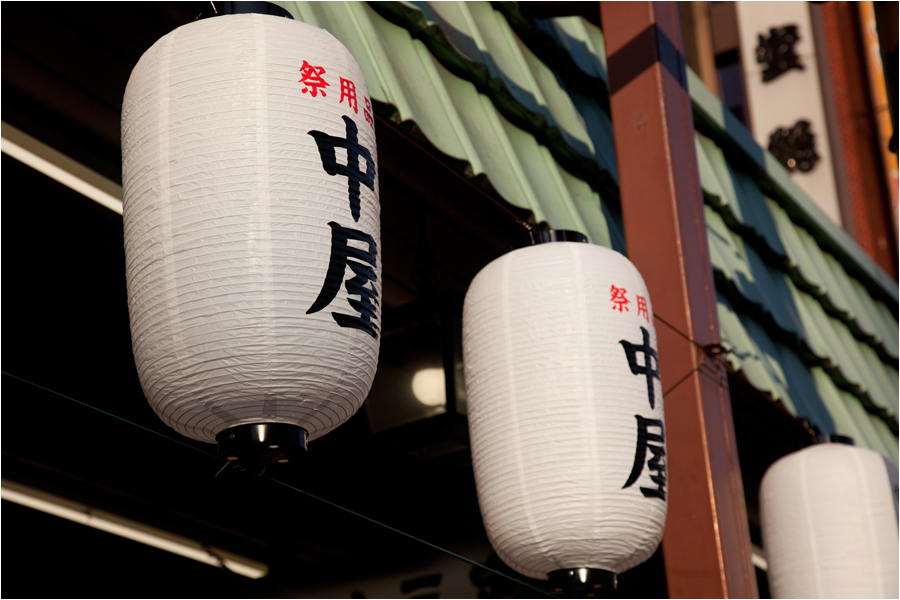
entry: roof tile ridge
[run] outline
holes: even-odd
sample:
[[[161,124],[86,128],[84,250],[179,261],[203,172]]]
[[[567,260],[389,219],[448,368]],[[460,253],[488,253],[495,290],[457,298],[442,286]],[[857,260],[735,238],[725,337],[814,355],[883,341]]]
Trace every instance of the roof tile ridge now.
[[[761,327],[768,334],[777,331],[776,336],[769,338],[774,342],[780,343],[799,357],[803,364],[812,369],[819,367],[836,388],[854,397],[867,412],[884,421],[894,435],[899,433],[897,416],[886,407],[875,401],[869,388],[862,384],[858,384],[847,377],[839,365],[832,356],[819,356],[809,346],[807,342],[775,325],[768,323],[768,315],[763,307],[742,295],[735,284],[726,278],[723,271],[714,268],[716,288],[725,298],[731,310],[737,315],[743,315]],[[729,363],[730,370],[737,372],[743,369]],[[734,348],[737,357],[748,349]],[[771,394],[772,390],[759,390]],[[751,383],[755,389],[761,389]]]
[[[696,130],[715,141],[726,154],[737,156],[752,168],[751,176],[766,196],[780,205],[797,225],[802,227],[819,242],[820,247],[834,256],[847,272],[859,280],[873,296],[886,303],[893,314],[897,316],[900,291],[896,282],[865,254],[846,232],[831,221],[791,179],[789,174],[771,154],[756,143],[745,126],[734,117],[691,69],[687,67],[689,92],[692,100]]]
[[[602,199],[618,210],[620,202],[619,189],[613,177],[596,159],[581,154],[568,143],[559,127],[549,121],[544,115],[533,112],[516,100],[503,80],[492,76],[487,66],[465,56],[452,44],[438,24],[429,23],[424,12],[417,7],[401,2],[369,2],[370,6],[385,19],[407,30],[413,38],[421,41],[438,61],[454,75],[474,84],[479,92],[488,97],[500,113],[513,124],[531,134],[548,149],[561,166],[585,181],[601,195]]]
[[[806,278],[803,273],[789,257],[778,255],[753,228],[740,222],[728,206],[715,196],[704,191],[704,198],[707,204],[721,216],[726,226],[754,248],[765,264],[787,274],[794,285],[820,303],[825,313],[847,325],[856,340],[871,347],[882,361],[889,366],[897,368],[900,360],[890,352],[883,339],[867,334],[855,316],[837,307],[828,295],[827,290]]]

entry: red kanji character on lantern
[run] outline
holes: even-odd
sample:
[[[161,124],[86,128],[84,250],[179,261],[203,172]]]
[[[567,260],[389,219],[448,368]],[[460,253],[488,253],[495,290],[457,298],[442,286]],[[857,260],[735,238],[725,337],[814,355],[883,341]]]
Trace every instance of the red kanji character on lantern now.
[[[364,115],[367,122],[374,128],[374,122],[372,113],[370,100],[368,97],[364,97],[365,104],[364,109]]]
[[[300,91],[303,93],[309,92],[313,97],[317,97],[317,93],[321,92],[322,96],[325,97],[324,87],[331,85],[321,77],[325,72],[324,67],[309,65],[305,59],[300,69],[301,79],[299,82],[304,84],[309,87],[305,87]]]
[[[343,103],[345,97],[348,101],[348,105],[358,114],[358,105],[355,84],[350,80],[340,78],[341,92],[341,97],[339,103]]]
[[[643,315],[646,321],[649,322],[649,315],[648,311],[647,302],[645,298],[641,296],[636,296],[637,300],[638,315],[639,317]]]
[[[613,284],[610,291],[611,293],[611,301],[614,305],[613,310],[619,309],[619,312],[626,311],[630,311],[626,305],[630,303],[625,295],[627,291],[625,288],[618,288]]]

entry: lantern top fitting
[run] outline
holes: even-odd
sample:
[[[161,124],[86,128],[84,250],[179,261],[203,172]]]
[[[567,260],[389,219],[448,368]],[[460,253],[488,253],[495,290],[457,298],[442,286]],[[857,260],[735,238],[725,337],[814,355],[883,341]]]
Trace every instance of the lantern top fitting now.
[[[587,236],[579,232],[570,230],[548,230],[540,231],[530,230],[531,244],[534,245],[555,242],[566,242],[589,243]]]
[[[247,14],[263,14],[286,18],[293,20],[293,16],[285,9],[271,2],[259,1],[224,1],[222,2],[210,2],[211,6],[200,13],[195,20],[199,20],[224,15]]]
[[[592,598],[609,597],[611,593],[617,586],[616,574],[611,571],[589,568],[579,568],[575,569],[563,569],[550,572],[548,578],[552,593],[559,594],[572,598]]]
[[[299,426],[285,423],[251,423],[228,428],[216,436],[218,454],[239,466],[246,467],[257,467],[277,463],[290,463],[307,449],[307,432]]]
[[[834,434],[819,434],[817,437],[817,444],[833,443],[844,444],[846,445],[855,446],[853,438],[844,435]]]

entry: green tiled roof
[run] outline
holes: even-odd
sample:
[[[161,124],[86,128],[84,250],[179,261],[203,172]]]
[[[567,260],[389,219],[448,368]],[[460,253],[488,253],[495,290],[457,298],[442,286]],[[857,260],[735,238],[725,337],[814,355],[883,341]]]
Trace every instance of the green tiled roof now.
[[[601,193],[619,193],[602,155],[597,154],[592,136],[603,142],[602,149],[615,160],[610,144],[611,125],[606,115],[607,132],[590,132],[573,118],[570,99],[557,88],[544,92],[542,86],[549,87],[548,72],[539,61],[521,51],[504,18],[484,3],[465,4],[441,3],[437,10],[448,18],[482,24],[483,33],[467,29],[465,34],[474,49],[480,45],[494,52],[500,62],[500,48],[508,49],[511,62],[503,64],[516,79],[495,77],[485,64],[470,59],[453,46],[438,26],[428,23],[423,12],[408,3],[305,2],[279,2],[297,19],[327,29],[351,51],[365,74],[369,92],[380,114],[439,149],[462,174],[492,186],[509,203],[533,211],[536,221],[585,232],[592,242],[624,251],[621,217],[601,201]],[[560,120],[570,125],[564,136],[557,124]],[[519,99],[535,98],[526,105],[514,98]],[[483,56],[470,49],[477,58]]]
[[[601,30],[578,17],[537,20],[526,17],[515,2],[393,2],[349,3],[281,2],[296,18],[327,29],[349,48],[361,65],[379,113],[434,146],[460,173],[494,189],[506,200],[556,228],[584,230],[593,242],[625,251],[618,204],[617,171],[606,84],[605,52]],[[698,132],[696,143],[719,306],[720,322],[730,368],[795,415],[807,418],[824,432],[846,433],[897,462],[898,358],[897,285],[804,195],[772,156],[757,146],[748,132],[689,71],[689,84]]]

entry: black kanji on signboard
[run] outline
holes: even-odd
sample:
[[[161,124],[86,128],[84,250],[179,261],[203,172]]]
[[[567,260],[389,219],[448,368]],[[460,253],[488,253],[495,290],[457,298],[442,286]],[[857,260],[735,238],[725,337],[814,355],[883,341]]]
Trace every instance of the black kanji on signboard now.
[[[346,138],[335,137],[319,131],[311,131],[307,133],[315,139],[324,169],[331,176],[344,176],[348,178],[348,185],[351,214],[355,222],[360,220],[360,183],[374,192],[375,174],[375,167],[374,162],[368,149],[358,143],[358,130],[354,121],[347,116],[342,116],[346,126]],[[344,148],[347,153],[347,164],[338,164],[336,156],[336,148]],[[359,167],[359,160],[361,156],[367,165],[365,171],[361,171]]]
[[[794,69],[803,70],[804,67],[795,51],[794,46],[800,39],[796,25],[788,25],[780,28],[771,28],[767,37],[762,34],[758,35],[757,62],[766,66],[762,74],[763,82],[768,82],[775,79],[789,70]]]
[[[815,149],[815,136],[810,129],[810,122],[801,119],[791,128],[779,128],[770,135],[768,149],[782,165],[792,172],[796,170],[803,172],[808,172],[812,170],[820,159]]]
[[[331,303],[339,291],[344,278],[345,270],[349,266],[355,276],[345,281],[348,295],[360,296],[358,300],[348,298],[348,303],[359,315],[349,315],[332,311],[332,316],[339,326],[360,329],[377,339],[378,327],[371,322],[376,314],[378,299],[374,284],[377,280],[376,272],[377,260],[377,246],[372,236],[362,231],[344,227],[334,222],[328,222],[333,232],[329,265],[323,286],[313,305],[307,310],[307,314],[319,312]],[[365,249],[358,248],[350,245],[351,241],[361,242]],[[372,287],[366,287],[371,281]]]
[[[637,443],[633,467],[628,479],[622,489],[627,488],[634,484],[642,473],[647,451],[650,450],[652,457],[647,461],[647,466],[650,471],[655,471],[657,475],[651,475],[651,480],[658,486],[654,488],[641,487],[640,490],[645,497],[653,497],[665,500],[666,472],[664,438],[664,427],[661,419],[648,419],[635,414],[637,422]],[[652,427],[659,429],[659,434],[652,433],[647,430]]]

